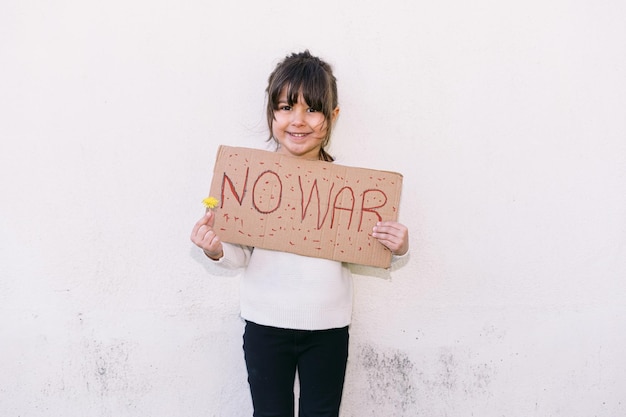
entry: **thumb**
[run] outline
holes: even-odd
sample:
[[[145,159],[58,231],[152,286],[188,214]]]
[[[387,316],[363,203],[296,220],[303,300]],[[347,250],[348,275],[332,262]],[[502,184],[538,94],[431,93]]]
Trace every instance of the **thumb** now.
[[[208,210],[206,214],[207,218],[207,226],[213,228],[215,220],[215,214],[212,210]]]

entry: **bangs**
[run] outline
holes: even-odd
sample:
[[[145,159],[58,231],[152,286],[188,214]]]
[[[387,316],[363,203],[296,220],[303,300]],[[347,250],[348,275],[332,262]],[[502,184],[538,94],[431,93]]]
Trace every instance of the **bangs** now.
[[[307,105],[315,110],[323,113],[327,118],[336,106],[332,96],[327,93],[332,89],[331,83],[323,69],[313,62],[304,64],[285,69],[283,73],[276,76],[269,92],[269,97],[271,106],[275,111],[278,106],[278,102],[281,92],[286,89],[287,104],[291,106],[298,102],[299,97],[301,93]]]

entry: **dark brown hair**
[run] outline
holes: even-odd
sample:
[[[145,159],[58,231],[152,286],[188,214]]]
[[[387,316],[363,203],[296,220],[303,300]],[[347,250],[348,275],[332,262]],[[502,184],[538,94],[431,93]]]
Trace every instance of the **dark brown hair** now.
[[[283,88],[287,88],[287,95],[288,105],[293,106],[298,100],[300,92],[308,105],[324,115],[326,126],[326,134],[321,146],[319,160],[334,161],[334,159],[324,148],[329,144],[332,128],[332,114],[338,103],[336,79],[332,72],[331,66],[317,57],[311,55],[306,49],[304,52],[291,54],[276,66],[275,70],[270,74],[266,91],[267,95],[267,120],[270,133],[269,140],[277,141],[272,134],[272,130],[274,119],[274,113],[278,108],[278,100]]]

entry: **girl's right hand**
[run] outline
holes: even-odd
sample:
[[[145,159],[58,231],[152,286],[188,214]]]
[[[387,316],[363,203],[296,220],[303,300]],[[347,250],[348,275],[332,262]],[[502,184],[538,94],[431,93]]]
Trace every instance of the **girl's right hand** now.
[[[191,236],[192,242],[203,250],[206,256],[214,260],[219,260],[223,255],[223,246],[221,241],[213,229],[215,218],[215,213],[210,210],[194,225]]]

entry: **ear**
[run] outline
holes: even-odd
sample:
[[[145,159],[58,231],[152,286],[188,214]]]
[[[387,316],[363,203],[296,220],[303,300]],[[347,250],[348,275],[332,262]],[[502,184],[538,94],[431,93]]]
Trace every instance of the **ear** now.
[[[331,116],[331,121],[334,123],[339,115],[340,111],[340,109],[341,108],[337,107],[332,111]]]

